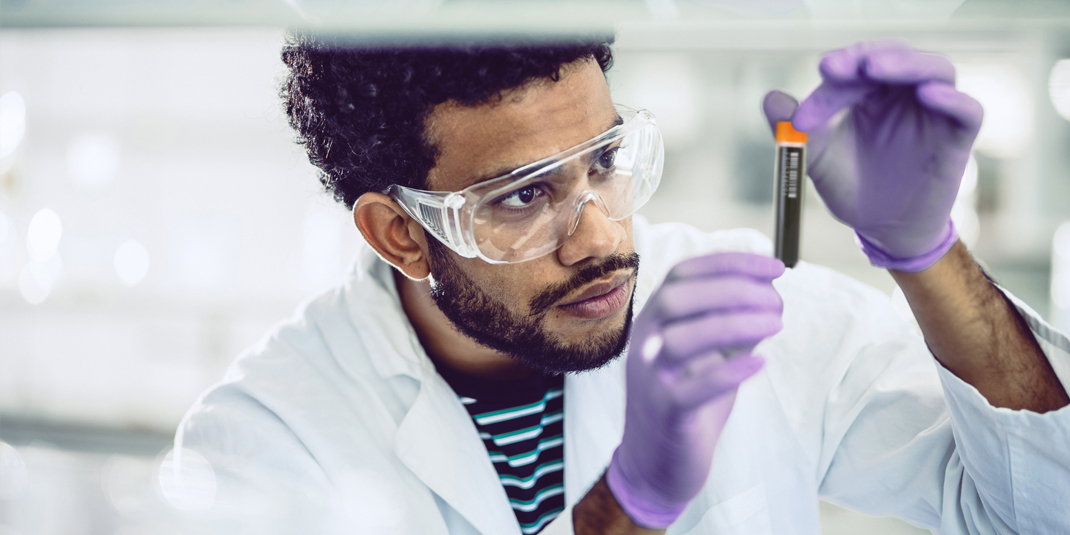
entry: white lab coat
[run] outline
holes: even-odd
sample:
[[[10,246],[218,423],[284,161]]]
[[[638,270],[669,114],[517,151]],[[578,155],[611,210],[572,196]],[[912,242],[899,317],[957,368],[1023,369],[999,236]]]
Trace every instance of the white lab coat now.
[[[767,360],[766,368],[743,385],[719,444],[707,486],[668,531],[672,534],[819,534],[818,497],[873,515],[894,515],[942,533],[1070,533],[1070,408],[1043,414],[992,408],[976,390],[936,364],[920,337],[894,311],[887,296],[831,270],[802,262],[774,283],[784,300],[784,330],[757,347]],[[214,506],[195,521],[229,533],[400,533],[418,535],[520,535],[518,524],[470,417],[430,362],[400,306],[390,267],[365,246],[345,284],[313,300],[235,361],[224,380],[206,393],[184,418],[175,440],[186,461],[174,465],[202,493],[206,460],[214,480]],[[600,370],[567,376],[565,383],[565,496],[570,508],[601,475],[622,435],[624,409],[623,358]],[[650,225],[637,216],[634,223],[635,247],[643,260],[636,289],[636,311],[677,261],[712,251],[770,252],[769,239],[751,230],[704,233],[682,225]],[[1064,386],[1070,378],[1070,343],[1023,304],[1018,304]],[[543,533],[572,533],[569,510]]]

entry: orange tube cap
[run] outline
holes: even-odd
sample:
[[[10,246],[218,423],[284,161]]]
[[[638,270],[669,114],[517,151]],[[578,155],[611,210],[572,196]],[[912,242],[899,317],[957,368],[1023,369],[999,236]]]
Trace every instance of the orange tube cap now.
[[[790,121],[782,121],[777,123],[776,132],[776,142],[781,143],[807,143],[807,134],[794,129]]]

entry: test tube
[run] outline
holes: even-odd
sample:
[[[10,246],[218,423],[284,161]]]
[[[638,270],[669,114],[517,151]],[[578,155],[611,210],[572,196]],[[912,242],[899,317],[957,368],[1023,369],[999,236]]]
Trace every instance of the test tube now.
[[[776,133],[775,190],[775,256],[783,262],[787,268],[793,267],[799,259],[803,189],[805,182],[806,150],[807,134],[794,129],[789,121],[777,122]]]

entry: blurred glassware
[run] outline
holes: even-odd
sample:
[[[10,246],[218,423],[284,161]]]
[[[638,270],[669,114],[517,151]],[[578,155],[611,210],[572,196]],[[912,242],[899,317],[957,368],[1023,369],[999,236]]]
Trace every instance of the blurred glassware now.
[[[1013,158],[1023,154],[1031,141],[1035,127],[1033,102],[1030,96],[1029,84],[1017,66],[994,60],[980,62],[962,62],[956,64],[957,78],[956,88],[978,100],[984,108],[984,120],[974,146],[975,150],[996,158]]]
[[[134,286],[143,280],[150,268],[150,259],[148,251],[145,246],[135,239],[129,239],[121,244],[117,249],[114,258],[114,266],[117,276],[128,286]]]
[[[26,114],[25,103],[21,95],[15,91],[9,91],[0,96],[0,159],[5,159],[13,153],[23,139],[25,132],[25,122]]]
[[[960,238],[966,246],[971,248],[976,244],[980,234],[980,223],[977,211],[977,201],[978,167],[976,158],[971,154],[963,174],[957,196],[951,212],[951,216]]]
[[[1051,316],[1054,326],[1064,332],[1070,332],[1070,221],[1061,224],[1054,233],[1052,245],[1051,298],[1052,307]]]
[[[1049,77],[1049,94],[1052,104],[1060,116],[1070,122],[1070,59],[1061,59],[1055,63],[1051,70]]]
[[[66,157],[68,171],[75,185],[84,190],[101,190],[109,188],[114,182],[118,173],[120,160],[120,145],[116,136],[108,132],[83,132],[74,137],[68,145]]]
[[[63,226],[59,216],[53,209],[45,208],[35,213],[31,219],[27,228],[26,243],[30,258],[39,262],[45,262],[56,253],[62,236]]]

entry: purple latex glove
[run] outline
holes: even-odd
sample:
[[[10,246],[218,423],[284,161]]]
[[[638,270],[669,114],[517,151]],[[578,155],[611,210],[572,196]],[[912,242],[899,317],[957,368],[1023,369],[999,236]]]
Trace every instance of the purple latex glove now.
[[[979,103],[954,88],[955,70],[945,57],[918,52],[902,41],[878,41],[862,43],[826,54],[819,64],[823,83],[799,105],[793,97],[777,91],[769,92],[763,102],[763,111],[772,128],[777,121],[791,120],[795,129],[809,133],[808,170],[818,192],[834,216],[855,230],[866,254],[875,266],[918,272],[934,264],[958,240],[949,216],[983,113]]]
[[[607,484],[624,511],[639,525],[658,529],[670,525],[705,485],[711,465],[714,448],[732,408],[739,385],[762,368],[763,358],[750,354],[757,343],[781,330],[782,300],[770,282],[784,272],[784,265],[777,259],[742,253],[721,253],[691,259],[676,265],[635,320],[626,361],[627,402],[624,434],[607,471]]]

